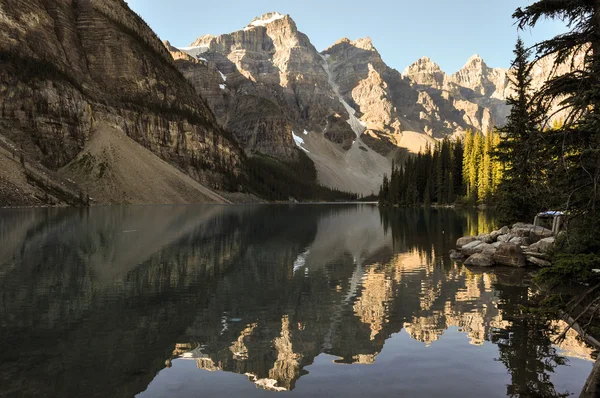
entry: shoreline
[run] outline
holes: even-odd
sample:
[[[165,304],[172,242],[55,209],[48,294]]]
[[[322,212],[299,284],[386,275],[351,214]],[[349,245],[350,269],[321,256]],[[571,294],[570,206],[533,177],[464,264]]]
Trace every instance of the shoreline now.
[[[155,204],[149,203],[145,204],[139,203],[102,204],[93,204],[86,206],[80,206],[60,204],[60,205],[14,206],[0,206],[0,210],[17,209],[43,209],[66,208],[74,208],[81,209],[99,207],[135,206],[250,206],[273,205],[355,205],[377,205],[377,202],[305,202],[293,202],[287,201],[285,202],[250,202],[228,203],[189,203]]]

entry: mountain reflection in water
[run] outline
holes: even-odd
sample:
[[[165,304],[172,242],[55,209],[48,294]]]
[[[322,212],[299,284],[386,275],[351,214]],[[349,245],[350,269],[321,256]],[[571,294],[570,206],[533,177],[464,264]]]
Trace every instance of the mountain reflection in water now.
[[[473,270],[449,261],[447,254],[458,237],[495,228],[492,216],[472,211],[444,209],[380,209],[370,205],[281,205],[277,206],[131,206],[82,209],[38,209],[0,210],[0,396],[96,396],[100,397],[218,395],[270,396],[271,391],[290,391],[296,395],[359,396],[368,390],[376,395],[437,396],[556,396],[579,392],[592,365],[591,351],[571,333],[562,348],[551,345],[553,329],[520,316],[520,306],[527,303],[530,291],[522,282],[529,277],[523,270]]]

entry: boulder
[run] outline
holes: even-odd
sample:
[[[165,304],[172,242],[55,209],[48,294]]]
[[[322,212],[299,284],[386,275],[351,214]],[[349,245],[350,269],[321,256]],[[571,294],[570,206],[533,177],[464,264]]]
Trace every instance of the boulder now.
[[[513,243],[518,246],[529,246],[531,243],[530,239],[527,237],[515,237],[509,240],[510,243]]]
[[[523,252],[524,256],[528,257],[530,256],[545,260],[550,260],[550,256],[548,254],[536,252],[526,250]]]
[[[553,232],[549,229],[539,226],[538,226],[531,230],[531,234],[530,238],[535,239],[535,241],[538,241],[542,239],[553,237]]]
[[[493,247],[497,249],[503,242],[497,241],[499,242],[494,242],[492,245]]]
[[[514,267],[526,267],[526,260],[520,247],[512,243],[502,243],[496,250],[493,256],[493,259],[497,265],[502,265]]]
[[[555,239],[554,237],[549,237],[540,240],[530,246],[529,251],[534,252],[543,253],[547,253],[554,247]]]
[[[498,237],[497,241],[502,242],[508,242],[513,237],[509,232],[508,234],[504,234]]]
[[[500,235],[504,235],[510,233],[510,228],[507,226],[505,226],[503,227],[498,231],[502,234]]]
[[[532,242],[536,242],[544,238],[550,237],[553,235],[552,231],[543,227],[530,224],[517,223],[512,227],[511,234],[515,237],[525,237],[530,238]]]
[[[537,266],[540,267],[549,267],[552,265],[551,262],[548,261],[543,259],[532,256],[527,256],[526,258],[527,262]]]
[[[491,231],[490,236],[493,241],[493,242],[497,241],[498,237],[504,234],[499,230],[496,230],[492,232]]]
[[[465,261],[465,265],[471,266],[490,267],[494,265],[494,261],[493,256],[487,253],[476,253],[471,256]]]
[[[470,243],[462,247],[461,252],[466,256],[470,256],[476,253],[481,253],[485,251],[486,250],[488,251],[495,250],[494,246],[485,243],[477,240]]]
[[[477,236],[476,239],[488,244],[490,244],[494,242],[495,240],[493,239],[491,234],[481,234]]]
[[[458,261],[462,261],[466,258],[465,257],[460,251],[456,250],[450,250],[450,258],[453,260]]]
[[[456,247],[460,249],[461,248],[466,245],[472,242],[478,240],[473,236],[466,236],[458,239],[456,243]]]
[[[512,228],[514,229],[517,228],[522,228],[535,227],[533,226],[535,225],[521,222],[516,222],[518,223],[513,224]]]
[[[474,240],[462,246],[460,249],[463,254],[467,256],[469,256],[477,252],[478,251],[474,250],[477,246],[484,243],[478,240]]]

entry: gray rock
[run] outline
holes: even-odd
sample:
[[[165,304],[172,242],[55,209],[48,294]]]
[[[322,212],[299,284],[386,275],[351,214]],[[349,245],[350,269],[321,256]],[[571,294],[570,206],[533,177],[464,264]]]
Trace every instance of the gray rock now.
[[[510,233],[510,228],[508,226],[504,226],[498,231],[503,235]]]
[[[545,260],[550,260],[550,256],[544,253],[535,252],[529,251],[524,251],[523,254],[527,257],[531,256]]]
[[[529,238],[527,237],[515,237],[509,240],[510,243],[513,243],[518,246],[527,246],[531,244],[531,242]]]
[[[527,262],[540,267],[549,267],[552,265],[549,261],[532,256],[527,256],[526,258]]]
[[[505,234],[498,237],[497,241],[502,242],[508,242],[511,238],[512,240],[512,236],[509,232],[508,234]]]
[[[504,234],[499,230],[496,230],[492,232],[491,231],[490,236],[493,241],[493,242],[497,241],[498,237]]]
[[[549,237],[540,240],[530,246],[529,251],[533,252],[544,253],[548,253],[554,246],[555,242],[555,238],[553,237]]]
[[[468,258],[465,262],[465,265],[471,266],[490,267],[496,265],[492,256],[486,253],[475,253]]]
[[[461,261],[465,259],[465,256],[460,251],[454,250],[450,250],[450,257],[452,260]]]
[[[458,239],[456,243],[456,247],[460,249],[461,248],[466,245],[472,242],[478,240],[473,236],[466,236]]]
[[[496,240],[494,239],[493,239],[491,234],[481,234],[477,236],[477,240],[479,240],[485,243],[490,244],[494,242]]]
[[[526,267],[526,260],[524,256],[520,247],[512,243],[502,243],[497,249],[493,256],[494,261],[498,265],[502,265],[514,267]]]
[[[495,250],[495,249],[491,244],[487,244],[483,242],[479,241],[474,241],[462,247],[461,252],[466,256],[470,256],[476,253],[481,253],[485,251],[486,250],[490,251],[491,250]]]
[[[494,242],[492,245],[493,247],[497,249],[503,242],[497,241],[499,242]]]
[[[539,226],[535,226],[531,224],[525,224],[519,223],[512,227],[511,234],[515,237],[523,237],[530,238],[531,242],[536,242],[544,238],[550,237],[553,235],[551,230]]]

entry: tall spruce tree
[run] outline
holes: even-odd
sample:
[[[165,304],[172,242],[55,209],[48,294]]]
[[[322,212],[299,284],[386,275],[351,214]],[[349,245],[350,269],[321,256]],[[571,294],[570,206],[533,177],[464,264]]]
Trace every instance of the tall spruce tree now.
[[[504,165],[504,172],[502,180],[499,185],[496,205],[504,222],[523,221],[532,220],[538,208],[532,185],[533,177],[538,170],[539,136],[540,114],[536,108],[532,106],[531,73],[533,65],[530,61],[531,52],[525,48],[523,41],[519,37],[514,50],[515,58],[512,65],[510,80],[514,93],[507,99],[507,104],[511,106],[511,111],[503,128],[499,129],[500,139],[496,152],[496,156]]]
[[[552,78],[544,86],[538,96],[541,108],[545,110],[551,102],[559,101],[564,109],[570,110],[561,127],[547,133],[547,145],[558,159],[553,175],[552,183],[560,188],[557,204],[563,206],[570,211],[572,216],[581,216],[583,230],[587,230],[590,236],[596,236],[593,250],[600,251],[600,219],[598,208],[598,199],[600,195],[600,0],[571,0],[567,1],[547,0],[539,0],[526,7],[517,9],[513,16],[518,19],[519,28],[533,27],[542,19],[556,19],[565,22],[571,31],[540,43],[536,45],[538,59],[550,54],[556,54],[555,66],[569,61],[573,70],[566,74]],[[583,54],[583,63],[579,66],[573,61],[576,54]]]

